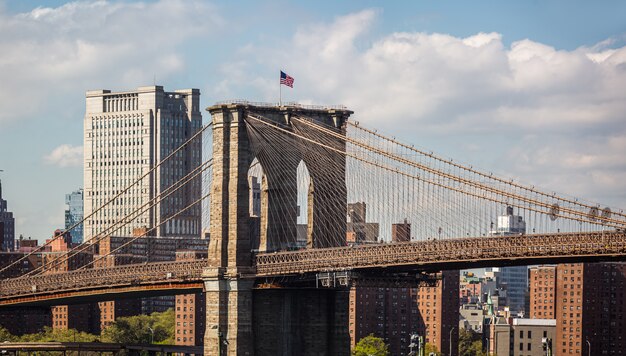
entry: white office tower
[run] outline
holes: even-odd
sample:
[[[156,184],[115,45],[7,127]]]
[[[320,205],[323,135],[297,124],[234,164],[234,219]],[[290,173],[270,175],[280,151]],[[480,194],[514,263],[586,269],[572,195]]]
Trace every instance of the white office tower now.
[[[512,312],[523,312],[525,308],[525,298],[528,287],[528,266],[516,266],[514,267],[506,267],[500,268],[500,274],[497,280],[497,285],[499,289],[506,290],[506,302]],[[497,224],[495,230],[490,231],[490,235],[495,236],[519,235],[526,233],[526,224],[522,216],[514,215],[512,207],[506,207],[506,215],[497,216]]]
[[[109,90],[87,91],[86,96],[86,112],[84,122],[84,215],[88,216],[97,209],[149,171],[201,129],[202,117],[199,108],[199,89],[189,89],[165,92],[162,86],[139,87],[136,91],[113,93]],[[157,168],[125,194],[86,220],[84,228],[84,242],[105,232],[106,228],[124,220],[131,222],[120,228],[109,230],[105,235],[120,236],[131,236],[135,229],[150,228],[148,235],[161,236],[199,237],[201,232],[201,206],[197,204],[169,221],[165,221],[195,201],[200,198],[201,186],[200,176],[153,207],[138,215],[131,213],[148,203],[201,164],[201,134],[194,141]]]

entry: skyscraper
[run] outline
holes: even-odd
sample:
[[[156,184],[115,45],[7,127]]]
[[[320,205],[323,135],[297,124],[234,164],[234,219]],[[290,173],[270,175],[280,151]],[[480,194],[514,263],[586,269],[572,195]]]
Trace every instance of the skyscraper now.
[[[68,208],[65,211],[65,229],[67,230],[76,224],[80,222],[83,218],[84,203],[83,198],[83,189],[79,189],[69,194],[66,194],[65,198],[65,202]],[[83,224],[79,224],[70,231],[70,234],[72,239],[72,243],[83,243]]]
[[[2,183],[0,180],[0,250],[5,251],[11,251],[14,249],[15,237],[15,220],[13,216],[13,213],[8,211],[7,205],[7,201],[2,198]]]
[[[506,290],[506,302],[512,313],[525,311],[525,301],[528,285],[528,266],[516,266],[514,267],[504,267],[500,268],[500,275],[497,281],[498,288]],[[501,236],[524,234],[526,231],[526,224],[522,217],[518,215],[514,215],[512,207],[507,207],[505,215],[498,216],[497,221],[497,225],[495,230],[490,231],[490,235],[503,235]]]
[[[201,129],[202,117],[199,108],[199,89],[189,89],[166,92],[162,86],[146,86],[133,91],[113,93],[109,90],[87,91],[86,96],[86,112],[84,122],[84,211],[86,217],[148,172]],[[109,226],[123,219],[135,210],[149,203],[169,187],[201,164],[201,134],[194,141],[158,167],[138,184],[132,187],[129,191],[85,221],[84,240],[88,240]],[[129,236],[137,228],[159,227],[150,231],[149,235],[162,236],[200,237],[201,231],[201,206],[197,204],[176,217],[174,215],[198,199],[201,192],[201,180],[199,176],[151,208],[145,209],[134,219],[117,231],[109,231],[108,235]]]

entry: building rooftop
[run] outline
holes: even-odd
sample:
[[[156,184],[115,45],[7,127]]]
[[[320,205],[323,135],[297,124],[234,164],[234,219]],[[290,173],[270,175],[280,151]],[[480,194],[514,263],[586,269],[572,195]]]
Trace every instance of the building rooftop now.
[[[556,320],[554,319],[528,319],[514,318],[513,321],[512,325],[527,326],[556,326]]]

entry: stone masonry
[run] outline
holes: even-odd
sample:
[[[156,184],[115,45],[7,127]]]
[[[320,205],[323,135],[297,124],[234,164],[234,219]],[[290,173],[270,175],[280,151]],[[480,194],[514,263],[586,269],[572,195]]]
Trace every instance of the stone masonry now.
[[[254,308],[260,301],[253,292],[254,280],[251,251],[255,246],[251,245],[250,232],[248,171],[255,156],[264,168],[262,203],[261,232],[261,246],[268,250],[286,249],[296,238],[297,196],[293,193],[296,186],[296,170],[301,158],[307,165],[315,191],[313,201],[309,202],[308,210],[313,219],[309,221],[309,246],[326,247],[333,241],[345,240],[345,228],[346,195],[345,180],[331,181],[332,177],[345,176],[345,157],[339,153],[335,158],[335,164],[340,166],[340,172],[329,176],[321,168],[319,159],[313,160],[314,152],[299,153],[297,149],[303,145],[285,143],[265,144],[258,139],[264,137],[262,124],[252,125],[245,120],[249,114],[292,129],[291,118],[295,115],[302,115],[333,128],[337,132],[345,133],[344,123],[352,112],[347,110],[307,109],[300,107],[273,107],[242,104],[224,104],[206,108],[212,114],[213,130],[213,169],[210,234],[208,257],[209,266],[204,273],[206,298],[206,312],[205,355],[264,355],[263,349],[255,349],[263,343],[257,341],[253,324]],[[326,330],[316,335],[326,335],[320,347],[327,351],[319,354],[347,354],[349,345],[347,330],[342,324],[347,320],[347,302],[340,292],[333,294],[333,298],[310,295],[328,309]],[[286,350],[302,350],[301,343],[295,343],[284,333],[282,346]],[[276,298],[262,299],[272,304],[291,297],[289,293],[278,291]],[[345,143],[335,138],[329,138],[332,146],[345,149]],[[275,155],[281,150],[292,150],[289,154]],[[317,153],[317,158],[327,156],[329,151]],[[274,317],[283,318],[289,316],[282,311]],[[313,324],[301,326],[304,331]],[[303,128],[298,134],[307,135]],[[322,234],[336,235],[331,238]],[[303,301],[300,296],[295,303]],[[297,354],[288,352],[283,355]]]

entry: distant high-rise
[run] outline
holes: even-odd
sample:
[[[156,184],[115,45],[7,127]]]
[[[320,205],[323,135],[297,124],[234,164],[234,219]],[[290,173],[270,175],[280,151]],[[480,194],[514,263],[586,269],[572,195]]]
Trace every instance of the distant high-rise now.
[[[514,267],[504,267],[500,269],[500,275],[497,282],[498,288],[506,290],[506,302],[512,313],[525,311],[525,304],[528,285],[528,266],[516,266]],[[490,231],[490,235],[500,235],[502,236],[524,234],[526,231],[526,224],[522,217],[514,214],[512,207],[507,207],[505,215],[498,216],[495,230]]]
[[[411,224],[405,219],[403,223],[392,224],[392,242],[409,242],[411,239]]]
[[[0,250],[5,251],[14,251],[15,235],[15,220],[12,212],[7,211],[7,201],[2,198],[2,184],[0,180]]]
[[[65,210],[65,229],[67,230],[84,219],[83,218],[84,205],[83,194],[83,189],[79,189],[69,194],[66,194],[65,198],[65,202],[67,206],[67,210]],[[71,229],[70,233],[73,243],[83,243],[83,224],[80,224]]]
[[[189,89],[166,92],[162,86],[139,87],[136,91],[112,93],[108,90],[87,91],[86,96],[86,112],[84,122],[84,215],[88,216],[110,199],[148,172],[201,129],[202,117],[199,108],[199,89]],[[142,206],[147,205],[168,188],[199,166],[201,162],[201,134],[194,141],[158,167],[154,171],[111,204],[87,219],[84,226],[84,241],[88,240],[106,228],[121,220]],[[120,236],[131,235],[136,228],[147,228],[150,235],[201,237],[201,206],[197,204],[167,221],[171,217],[198,199],[201,193],[201,180],[198,176],[159,203],[141,213],[119,230],[106,233]]]
[[[367,210],[366,202],[357,202],[355,203],[349,203],[347,214],[348,218],[347,227],[347,241],[351,243],[373,243],[378,242],[379,232],[379,223],[366,222]]]

